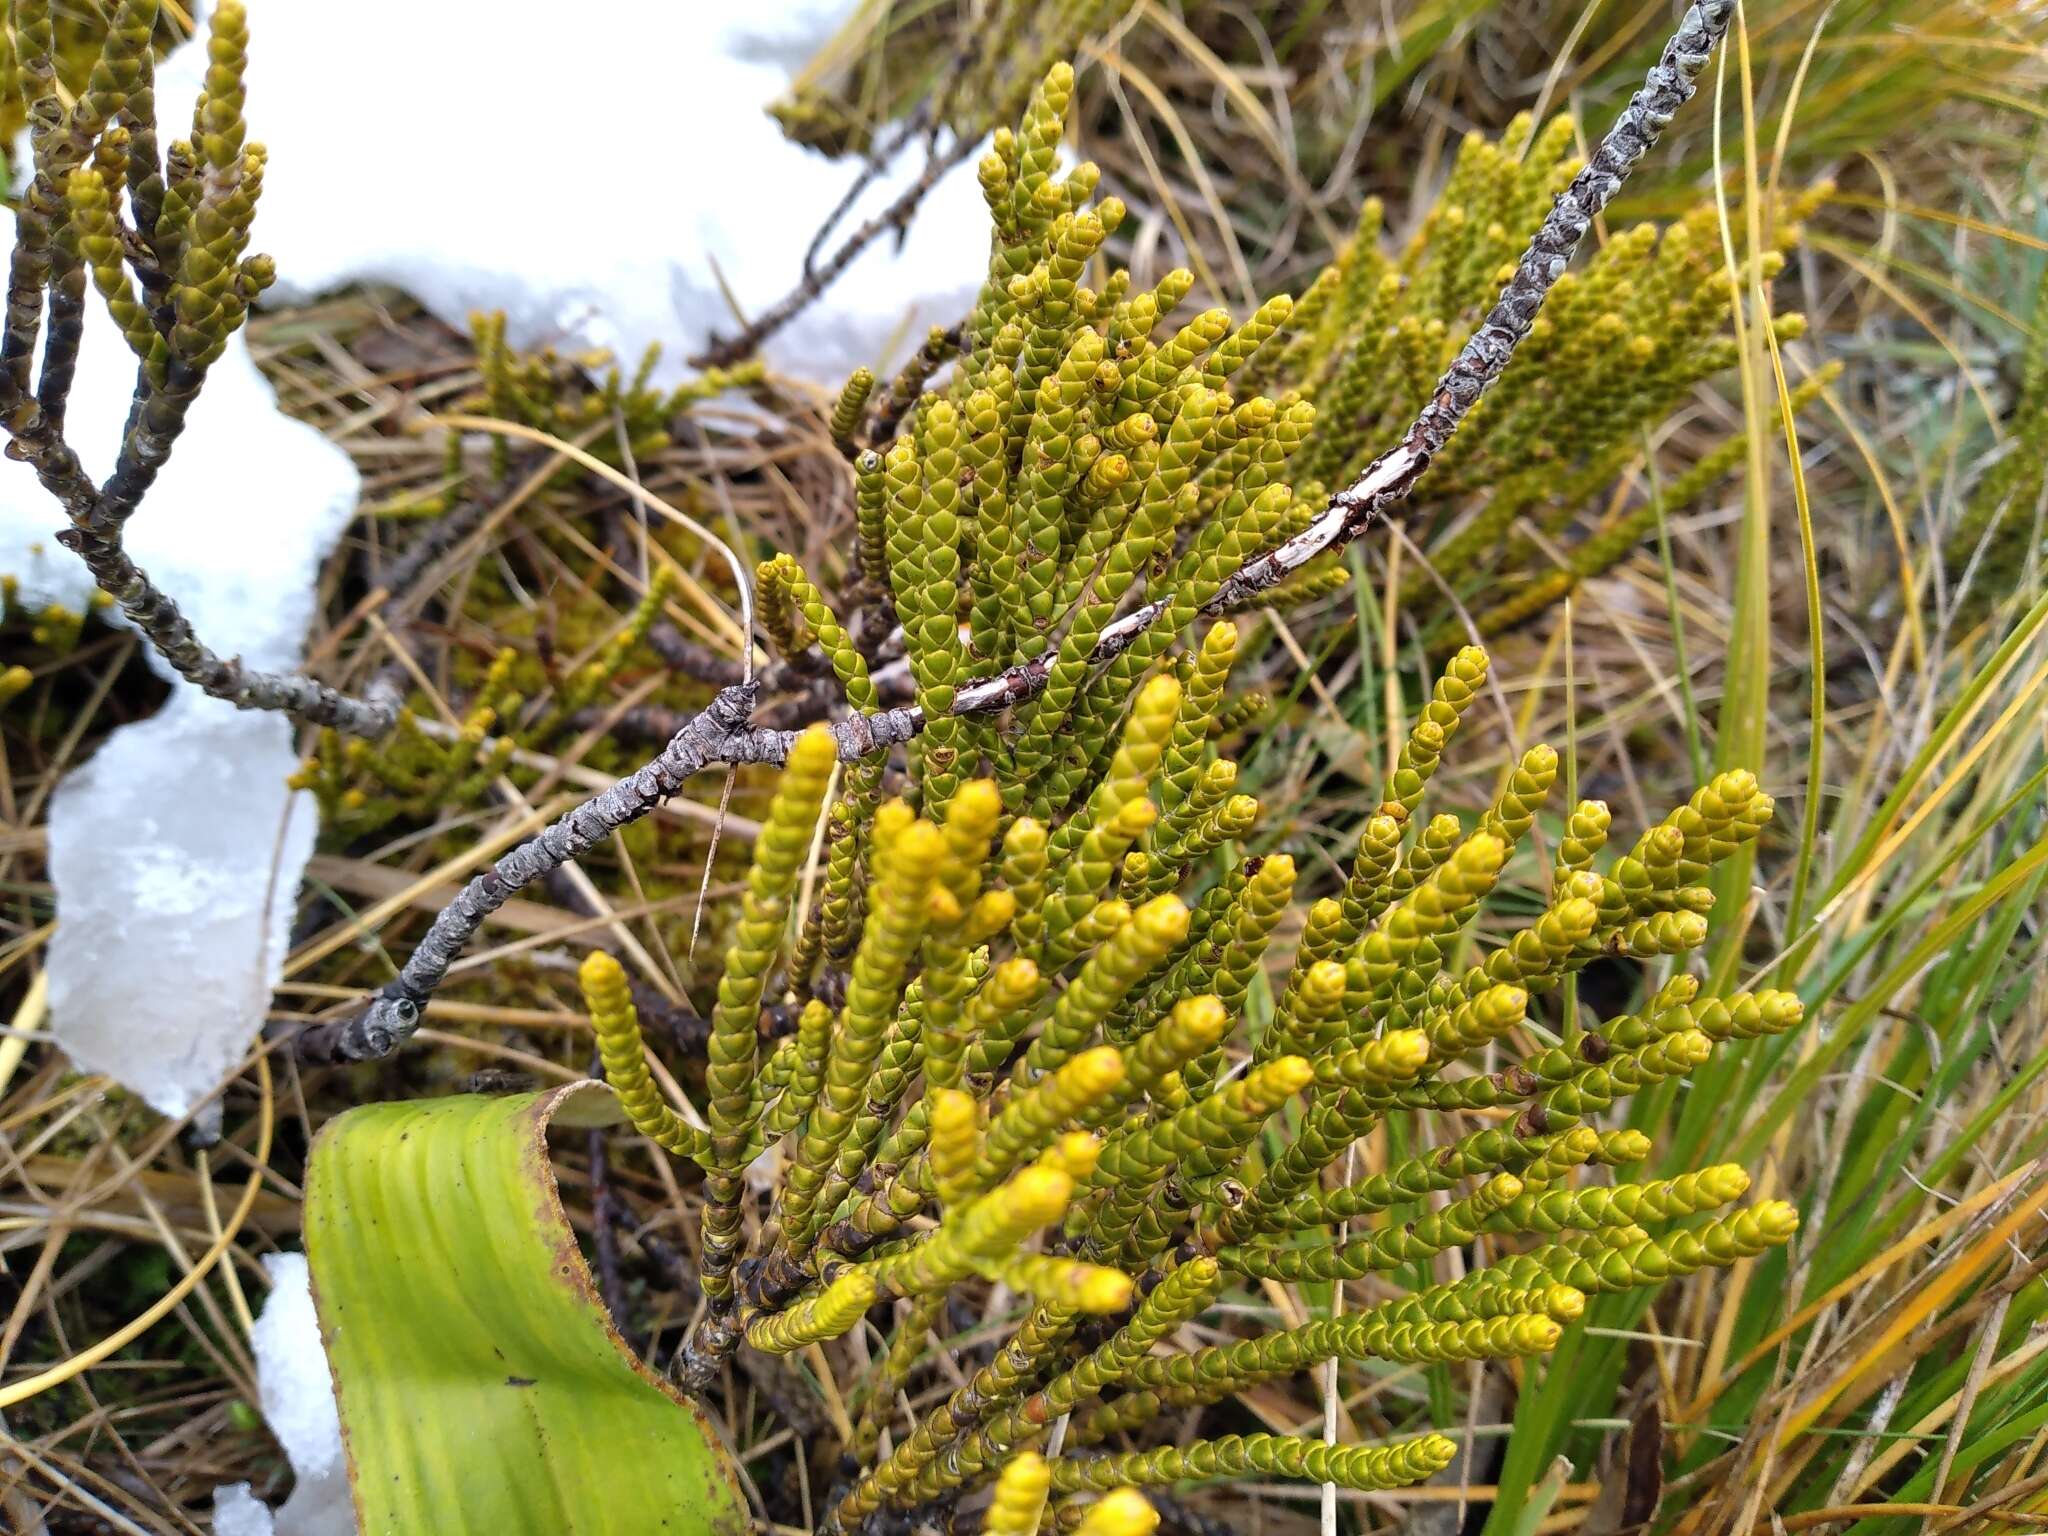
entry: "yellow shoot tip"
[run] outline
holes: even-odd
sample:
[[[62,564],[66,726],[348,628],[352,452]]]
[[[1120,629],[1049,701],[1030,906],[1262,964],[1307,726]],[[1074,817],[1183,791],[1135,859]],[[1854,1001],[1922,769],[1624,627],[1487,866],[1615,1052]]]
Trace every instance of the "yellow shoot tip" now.
[[[579,982],[586,995],[598,990],[607,989],[623,984],[626,975],[616,957],[604,950],[592,950],[579,965]]]
[[[837,743],[829,727],[821,723],[812,725],[800,734],[790,749],[788,767],[792,772],[815,774],[829,773],[831,765],[837,756]]]
[[[882,826],[883,814],[890,809],[885,805],[876,817],[876,858],[879,872],[885,884],[892,871],[920,882],[938,872],[944,860],[944,835],[931,823],[908,816],[893,829],[885,831]]]
[[[1304,979],[1304,992],[1311,996],[1328,996],[1341,994],[1346,982],[1346,972],[1344,966],[1336,961],[1326,959],[1317,961],[1310,967]]]
[[[1724,1202],[1738,1198],[1750,1188],[1752,1181],[1749,1172],[1739,1164],[1727,1163],[1708,1167],[1700,1173],[1699,1182],[1713,1196]]]
[[[1169,894],[1152,899],[1137,910],[1132,919],[1138,926],[1140,933],[1149,938],[1177,945],[1186,935],[1190,924],[1190,913],[1185,903],[1177,896]]]
[[[1138,798],[1128,802],[1117,811],[1112,820],[1112,829],[1116,834],[1134,840],[1150,828],[1158,818],[1158,808],[1149,798]]]
[[[1419,1029],[1390,1031],[1382,1040],[1388,1066],[1409,1077],[1419,1073],[1428,1062],[1430,1054],[1430,1046],[1427,1033]]]
[[[1464,869],[1489,873],[1497,872],[1505,861],[1507,846],[1503,839],[1490,832],[1481,831],[1473,834],[1453,855],[1454,861]]]
[[[962,1128],[973,1129],[977,1118],[977,1103],[972,1094],[952,1088],[936,1088],[932,1093],[931,1123],[932,1135],[935,1140],[948,1132],[957,1132]]]
[[[1143,1495],[1133,1488],[1125,1487],[1111,1492],[1088,1509],[1075,1529],[1074,1536],[1149,1536],[1159,1525],[1160,1517]]]
[[[968,911],[965,937],[970,946],[985,942],[1009,926],[1015,916],[1017,905],[1015,896],[1006,890],[984,892]]]
[[[1046,1225],[1060,1218],[1065,1212],[1075,1188],[1075,1180],[1062,1169],[1036,1162],[1018,1173],[1000,1190],[987,1197],[999,1201],[1010,1210],[1014,1223],[1031,1229]]]
[[[1544,1295],[1545,1314],[1559,1323],[1567,1323],[1577,1320],[1585,1311],[1587,1299],[1583,1292],[1569,1285],[1556,1284],[1546,1288]]]
[[[1599,1150],[1600,1135],[1593,1127],[1581,1125],[1564,1133],[1560,1150],[1577,1162],[1587,1161]]]
[[[1799,1212],[1791,1203],[1783,1200],[1770,1200],[1753,1207],[1753,1215],[1760,1231],[1773,1242],[1783,1241],[1799,1228],[1800,1222]]]
[[[1122,1082],[1125,1072],[1121,1051],[1115,1047],[1105,1045],[1086,1050],[1062,1069],[1060,1074],[1084,1092],[1098,1097],[1112,1090]]]
[[[1220,999],[1211,993],[1185,998],[1175,1006],[1172,1016],[1174,1028],[1189,1038],[1206,1045],[1215,1043],[1227,1033],[1231,1023],[1230,1015]]]
[[[1000,792],[992,778],[978,778],[959,785],[946,809],[948,824],[965,823],[978,827],[985,825],[992,829],[1000,819],[1002,807]]]
[[[1101,1142],[1095,1135],[1080,1130],[1063,1134],[1038,1159],[1039,1164],[1062,1172],[1077,1184],[1092,1175],[1100,1160]]]
[[[1299,1056],[1288,1056],[1277,1059],[1261,1069],[1261,1075],[1281,1095],[1290,1095],[1306,1087],[1315,1077],[1314,1067],[1307,1059]]]
[[[1076,1304],[1083,1313],[1100,1316],[1121,1312],[1130,1304],[1135,1288],[1132,1278],[1118,1271],[1098,1266],[1087,1266],[1085,1276],[1075,1297]]]
[[[1171,674],[1159,674],[1147,681],[1140,690],[1134,705],[1134,713],[1143,714],[1168,712],[1178,707],[1182,691],[1179,681]]]
[[[1045,1457],[1028,1450],[1006,1463],[999,1473],[983,1526],[989,1536],[1034,1536],[1040,1527],[1046,1498],[1051,1484],[1051,1468]]]
[[[873,822],[873,834],[878,849],[885,848],[895,839],[903,834],[915,821],[915,814],[907,803],[900,799],[890,799],[877,809]]]

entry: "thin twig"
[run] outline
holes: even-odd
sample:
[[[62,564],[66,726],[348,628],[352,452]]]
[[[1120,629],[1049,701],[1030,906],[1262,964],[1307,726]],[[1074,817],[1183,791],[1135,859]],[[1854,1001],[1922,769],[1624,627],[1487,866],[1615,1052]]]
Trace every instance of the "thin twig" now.
[[[373,738],[387,734],[398,718],[399,695],[380,675],[361,697],[350,696],[302,673],[271,672],[249,667],[238,657],[223,657],[206,646],[176,604],[127,556],[119,535],[96,536],[76,526],[58,531],[57,541],[79,554],[96,580],[178,674],[211,696],[233,703],[237,708],[280,712],[352,735]]]
[[[804,253],[801,265],[802,276],[808,280],[815,272],[818,256],[829,238],[867,189],[888,167],[914,136],[926,126],[928,106],[921,107],[900,125],[898,131],[889,141],[866,156],[861,169],[842,196],[818,227]],[[933,120],[934,132],[939,125]]]
[[[1460,349],[1429,402],[1396,446],[1373,461],[1354,483],[1336,493],[1310,527],[1232,573],[1200,611],[1216,614],[1268,591],[1320,555],[1349,543],[1405,498],[1487,388],[1498,378],[1590,226],[1694,89],[1694,83],[1733,15],[1734,0],[1699,0],[1687,11],[1657,65],[1546,218],[1488,317]],[[363,1060],[387,1055],[414,1032],[424,1004],[483,920],[521,888],[653,810],[692,774],[710,766],[783,763],[797,732],[765,730],[751,722],[760,687],[753,682],[727,687],[680,729],[656,759],[575,810],[478,877],[440,914],[399,975],[356,1018],[315,1028],[302,1038],[302,1051],[312,1060]],[[848,716],[830,726],[845,762],[904,743],[924,728],[924,711],[916,705]],[[952,710],[957,716],[998,712],[1042,692],[1052,663],[1047,655],[959,689]],[[1090,657],[1098,665],[1122,655],[1159,620],[1168,603],[1158,598],[1105,627]]]
[[[688,361],[697,368],[726,367],[754,355],[763,343],[813,303],[862,251],[888,230],[903,228],[924,198],[943,176],[967,158],[976,147],[974,142],[956,140],[943,155],[932,155],[917,178],[888,206],[850,234],[828,259],[808,270],[794,289],[728,340],[718,341]]]

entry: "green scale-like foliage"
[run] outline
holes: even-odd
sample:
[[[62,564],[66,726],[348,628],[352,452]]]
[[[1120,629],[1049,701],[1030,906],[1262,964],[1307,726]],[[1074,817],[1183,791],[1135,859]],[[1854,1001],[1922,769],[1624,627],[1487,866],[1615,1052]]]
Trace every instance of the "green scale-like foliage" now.
[[[1645,495],[1611,508],[1611,483],[1641,457],[1644,433],[1670,415],[1697,386],[1732,367],[1738,356],[1728,329],[1731,296],[1750,276],[1726,269],[1717,207],[1708,200],[1665,228],[1643,223],[1615,233],[1582,267],[1561,277],[1511,366],[1511,386],[1484,398],[1417,489],[1411,514],[1431,569],[1409,568],[1400,597],[1440,645],[1467,632],[1440,612],[1443,582],[1465,599],[1482,634],[1493,634],[1530,619],[1627,556],[1655,527],[1655,506]],[[1559,117],[1538,130],[1525,114],[1496,140],[1469,134],[1442,191],[1398,250],[1388,248],[1379,203],[1368,202],[1351,243],[1307,290],[1285,351],[1263,353],[1251,371],[1260,389],[1294,391],[1317,406],[1316,426],[1290,470],[1295,483],[1347,484],[1422,408],[1450,357],[1480,320],[1557,193],[1580,168],[1573,123]],[[1740,435],[1713,446],[1663,490],[1666,506],[1684,505],[1741,464],[1747,443]],[[1775,278],[1824,187],[1770,209],[1775,245],[1757,258],[1757,274]],[[1296,579],[1302,601],[1332,589],[1340,581],[1333,568]],[[1837,372],[1831,367],[1794,387],[1792,408],[1802,410]],[[1788,313],[1771,321],[1781,341],[1803,334],[1804,318]],[[1579,516],[1598,506],[1599,519],[1575,537]]]
[[[1481,816],[1429,815],[1430,786],[1487,680],[1483,650],[1452,653],[1393,761],[1349,868],[1314,902],[1288,852],[1242,856],[1261,815],[1226,748],[1243,719],[1226,695],[1241,639],[1231,621],[1194,622],[1226,575],[1318,509],[1298,485],[1355,468],[1354,429],[1398,417],[1439,366],[1443,331],[1491,291],[1503,229],[1525,229],[1562,173],[1557,131],[1524,158],[1483,144],[1459,164],[1453,205],[1398,263],[1372,252],[1236,327],[1219,310],[1167,327],[1186,277],[1135,293],[1120,273],[1091,288],[1088,269],[1123,215],[1086,167],[1052,173],[1070,74],[1060,68],[980,166],[994,224],[989,271],[950,380],[920,395],[891,442],[858,442],[876,383],[856,378],[832,424],[850,452],[857,515],[850,621],[787,554],[760,569],[766,624],[785,661],[816,649],[855,709],[877,709],[884,666],[907,678],[925,724],[899,759],[854,761],[826,796],[837,743],[824,726],[801,736],[757,840],[714,1025],[706,1128],[691,1128],[653,1091],[630,1002],[603,960],[585,977],[604,1058],[637,1125],[708,1174],[706,1317],[684,1352],[684,1379],[708,1383],[732,1349],[826,1349],[868,1319],[886,1340],[837,1374],[858,1420],[826,1531],[995,1490],[988,1528],[1131,1530],[1129,1488],[1280,1475],[1376,1491],[1431,1477],[1455,1447],[1420,1421],[1371,1446],[1259,1433],[1151,1446],[1171,1416],[1332,1360],[1344,1369],[1542,1356],[1583,1313],[1587,1296],[1747,1259],[1789,1239],[1797,1216],[1780,1200],[1737,1207],[1749,1179],[1732,1165],[1635,1182],[1649,1140],[1598,1120],[1633,1094],[1687,1077],[1718,1050],[1801,1023],[1789,993],[1706,995],[1681,964],[1639,1015],[1564,1020],[1571,978],[1590,962],[1681,957],[1703,944],[1712,868],[1757,838],[1773,809],[1750,773],[1724,772],[1620,852],[1604,804],[1552,808],[1561,762],[1548,746],[1524,751]],[[1535,444],[1586,461],[1618,442],[1558,384],[1592,358],[1575,336],[1603,315],[1699,317],[1635,364],[1622,393],[1668,401],[1714,363],[1716,311],[1682,263],[1687,225],[1658,241],[1627,235],[1565,295],[1575,321],[1540,338],[1530,413],[1502,403],[1444,467],[1452,490],[1551,461]],[[1185,1329],[1229,1298],[1290,1281],[1337,1284],[1372,1276],[1371,1300],[1282,1330],[1247,1329],[1238,1307],[1195,1340]],[[1480,921],[1508,862],[1546,814],[1562,819],[1547,898],[1488,939]],[[996,715],[951,713],[964,684],[1035,660],[1046,686]],[[1016,1301],[994,1338],[945,1342],[960,1287],[999,1287]],[[1114,659],[1090,654],[1112,617],[1143,598],[1165,616]],[[773,1003],[800,1019],[795,1036],[761,1062],[747,1015]],[[1340,1180],[1349,1153],[1370,1137],[1397,1151]],[[1309,395],[1343,395],[1346,431],[1329,433]],[[855,642],[895,624],[903,665]],[[764,1191],[742,1176],[773,1145],[781,1172]],[[935,1334],[959,1369],[941,1378],[926,1345]],[[1244,381],[1292,376],[1301,382],[1269,398]],[[808,918],[789,910],[803,857]]]
[[[660,344],[650,344],[629,376],[609,353],[596,351],[566,360],[549,347],[525,354],[508,346],[503,312],[474,314],[470,326],[482,386],[457,403],[457,407],[584,444],[593,456],[620,469],[651,458],[669,445],[675,419],[692,405],[731,390],[760,384],[766,373],[756,360],[728,369],[711,369],[669,391],[655,387],[652,381],[661,356]],[[450,506],[446,485],[408,504],[408,509],[423,516]],[[503,438],[495,439],[489,468],[501,480],[509,469],[509,448]],[[460,471],[456,438],[450,438],[451,463]],[[573,467],[560,471],[564,481],[574,477]]]
[[[880,1354],[855,1451],[870,1460],[830,1517],[839,1524],[960,1494],[1020,1468],[1005,1497],[1276,1473],[1377,1489],[1428,1476],[1449,1457],[1441,1436],[1335,1449],[1272,1435],[1113,1455],[1091,1445],[1319,1360],[1441,1361],[1543,1353],[1583,1307],[1585,1292],[1725,1263],[1785,1240],[1794,1218],[1781,1202],[1715,1218],[1747,1185],[1736,1168],[1640,1184],[1584,1182],[1587,1172],[1646,1156],[1644,1139],[1584,1123],[1625,1096],[1692,1071],[1723,1041],[1796,1025],[1798,1004],[1777,993],[1705,1001],[1676,981],[1646,1010],[1551,1046],[1535,1014],[1591,958],[1679,954],[1703,941],[1707,871],[1761,830],[1771,807],[1748,774],[1725,774],[1600,870],[1611,818],[1594,802],[1570,809],[1551,904],[1493,948],[1474,948],[1475,916],[1554,789],[1559,760],[1547,747],[1526,752],[1477,826],[1422,814],[1429,783],[1486,677],[1482,652],[1456,653],[1406,741],[1339,895],[1310,906],[1290,958],[1272,954],[1298,878],[1284,853],[1207,874],[1259,815],[1217,744],[1239,637],[1227,621],[1188,637],[1188,623],[1233,567],[1298,527],[1296,476],[1347,474],[1303,392],[1233,398],[1239,379],[1295,369],[1337,392],[1361,382],[1345,353],[1346,304],[1387,305],[1416,290],[1453,315],[1482,300],[1497,266],[1486,238],[1452,219],[1432,255],[1319,282],[1319,326],[1290,336],[1284,299],[1235,328],[1220,311],[1162,330],[1186,279],[1136,293],[1082,281],[1122,207],[1089,203],[1094,173],[1051,174],[1069,76],[1056,70],[1015,134],[1002,134],[980,170],[995,222],[990,271],[951,384],[919,399],[895,442],[855,453],[860,573],[883,580],[927,727],[908,757],[910,799],[875,803],[881,781],[861,764],[827,816],[818,924],[782,932],[783,967],[748,925],[727,967],[777,979],[804,1019],[786,1071],[718,1088],[711,1136],[685,1138],[634,1089],[651,1132],[730,1182],[769,1134],[789,1138],[785,1174],[723,1306],[729,1335],[777,1352],[829,1339],[888,1301],[899,1327],[925,1333],[944,1316],[930,1301],[965,1283],[1002,1283],[1028,1302],[1018,1330],[950,1400],[878,1446],[878,1431],[919,1367],[909,1346]],[[1417,1272],[1453,1246],[1499,1259],[1331,1324],[1176,1355],[1154,1353],[1230,1284]],[[772,628],[786,648],[820,646],[855,707],[876,707],[870,671],[819,588],[784,555],[762,568]],[[1445,1119],[1452,1150],[1332,1189],[1327,1172],[1392,1117]],[[1039,657],[1048,684],[995,723],[950,715],[961,683]],[[1109,618],[1136,598],[1165,600],[1169,618],[1105,667],[1090,655]],[[1488,174],[1499,220],[1539,212],[1561,150],[1541,172]],[[1407,369],[1374,368],[1367,384],[1433,375],[1442,349],[1421,352],[1381,313]],[[1255,1043],[1241,1034],[1251,985],[1278,967],[1274,1016]],[[748,889],[774,883],[761,862],[802,839],[771,815]],[[873,385],[856,379],[833,430],[849,440]],[[1486,433],[1453,471],[1512,453],[1516,438]],[[1053,1420],[1076,1414],[1061,1452],[1033,1471]],[[791,774],[833,753],[822,732],[800,744]],[[1571,1232],[1620,1240],[1596,1252],[1572,1246]],[[718,1245],[740,1229],[720,1195]],[[1622,301],[1595,282],[1596,313]]]
[[[1239,325],[1221,308],[1173,320],[1194,279],[1180,270],[1146,290],[1098,263],[1125,215],[1087,163],[1057,177],[1053,160],[1073,80],[1057,67],[1013,131],[1000,131],[978,170],[994,226],[987,283],[962,329],[962,353],[889,441],[860,448],[857,424],[877,386],[863,373],[848,382],[832,430],[854,452],[859,575],[887,589],[928,731],[910,747],[933,812],[979,761],[995,770],[1007,812],[1049,819],[1068,809],[1103,763],[1125,702],[1239,565],[1288,538],[1406,426],[1576,165],[1570,122],[1512,124],[1500,141],[1468,138],[1439,201],[1398,253],[1384,248],[1379,208],[1368,207],[1352,244],[1296,301],[1277,295]],[[1430,567],[1405,573],[1403,605],[1432,643],[1450,649],[1459,624],[1442,597],[1448,583],[1488,633],[1531,618],[1625,557],[1655,527],[1656,503],[1627,498],[1581,537],[1574,520],[1640,456],[1644,432],[1735,359],[1715,208],[1707,203],[1668,227],[1634,226],[1563,278],[1501,389],[1487,397],[1421,482],[1414,505]],[[1215,844],[1221,796],[1204,800],[1182,747],[1153,843],[1190,855]],[[1046,668],[1044,685],[1000,722],[950,716],[962,684],[1029,662]],[[1347,567],[1325,556],[1263,599],[1279,608],[1326,599],[1348,581]],[[1667,489],[1666,505],[1694,498],[1741,461],[1738,437],[1713,447]],[[1105,664],[1094,653],[1107,625],[1142,602],[1162,605],[1162,618]],[[1766,280],[1781,267],[1809,198],[1772,210],[1778,245],[1757,258]],[[1383,882],[1398,897],[1443,853],[1427,838]],[[1128,895],[1169,888],[1151,846],[1129,874]],[[1795,411],[1825,387],[1825,371],[1793,389]],[[763,577],[810,584],[783,557]],[[1195,656],[1186,669],[1191,692],[1208,689]],[[1774,321],[1781,339],[1799,334],[1797,315]],[[1425,734],[1410,745],[1417,764],[1434,750]],[[1348,894],[1347,923],[1371,893]]]
[[[1118,19],[1124,9],[1114,0],[995,0],[975,10],[971,46],[938,6],[861,6],[770,109],[790,138],[834,156],[866,153],[876,148],[875,130],[916,113],[931,112],[968,143],[1015,119],[1050,66],[1074,55],[1085,37]]]
[[[1366,1447],[1257,1435],[1142,1449],[1156,1419],[1328,1361],[1426,1363],[1542,1355],[1580,1317],[1589,1293],[1639,1286],[1757,1254],[1789,1237],[1797,1218],[1782,1201],[1736,1208],[1749,1178],[1732,1164],[1643,1182],[1625,1176],[1651,1144],[1593,1119],[1643,1089],[1688,1075],[1724,1045],[1799,1025],[1798,1001],[1779,991],[1709,997],[1682,971],[1635,1013],[1589,1025],[1562,1045],[1541,1021],[1546,1002],[1589,960],[1681,954],[1702,943],[1710,869],[1756,836],[1773,809],[1749,774],[1723,773],[1618,855],[1604,849],[1611,818],[1593,801],[1571,810],[1562,872],[1547,906],[1495,944],[1476,940],[1476,921],[1514,844],[1549,803],[1558,765],[1547,748],[1527,751],[1484,817],[1426,820],[1409,848],[1387,827],[1421,822],[1431,777],[1486,669],[1477,650],[1455,657],[1391,778],[1340,898],[1314,903],[1288,955],[1274,953],[1298,875],[1285,853],[1240,861],[1213,886],[1156,841],[1160,810],[1226,761],[1203,735],[1234,645],[1220,624],[1193,653],[1185,688],[1170,666],[1141,685],[1096,776],[1050,824],[1004,809],[1001,775],[960,781],[935,820],[892,798],[842,836],[874,876],[849,930],[851,956],[794,967],[797,926],[779,917],[819,818],[850,828],[823,799],[836,744],[822,727],[800,739],[760,836],[720,994],[708,1132],[689,1129],[654,1091],[615,962],[597,956],[584,977],[605,1060],[637,1125],[670,1151],[705,1165],[715,1189],[705,1249],[739,1256],[705,1278],[740,1347],[787,1354],[879,1319],[895,1341],[874,1355],[852,1482],[832,1513],[839,1527],[986,1487],[1028,1456],[1017,1486],[1069,1493],[1236,1477],[1291,1476],[1374,1490],[1425,1477],[1446,1463],[1452,1442],[1423,1431]],[[1180,1330],[1233,1289],[1374,1276],[1397,1289],[1393,1298],[1294,1328],[1183,1348]],[[1024,1311],[945,1401],[904,1422],[891,1405],[928,1369],[918,1342],[946,1321],[934,1299],[977,1283],[1007,1286]],[[796,1041],[755,1073],[743,1012],[772,999],[801,1007]],[[1355,1142],[1399,1123],[1402,1144],[1441,1147],[1339,1183],[1329,1179]],[[751,1241],[740,1172],[773,1140],[784,1143],[783,1172]],[[1284,1004],[1256,1043],[1244,1035],[1247,987],[1277,967]],[[1137,859],[1163,889],[1134,904],[1116,892]],[[1045,1452],[1052,1423],[1069,1422],[1058,1454]]]

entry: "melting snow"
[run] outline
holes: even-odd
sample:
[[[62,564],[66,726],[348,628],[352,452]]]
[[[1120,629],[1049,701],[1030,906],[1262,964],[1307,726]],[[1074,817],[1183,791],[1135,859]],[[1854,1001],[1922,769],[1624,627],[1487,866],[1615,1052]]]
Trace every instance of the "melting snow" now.
[[[352,1536],[356,1529],[347,1479],[338,1410],[313,1303],[307,1261],[302,1254],[269,1254],[262,1259],[274,1286],[252,1333],[263,1415],[286,1452],[295,1476],[294,1491],[274,1513],[254,1497],[247,1482],[224,1486],[215,1491],[215,1534],[224,1536]]]

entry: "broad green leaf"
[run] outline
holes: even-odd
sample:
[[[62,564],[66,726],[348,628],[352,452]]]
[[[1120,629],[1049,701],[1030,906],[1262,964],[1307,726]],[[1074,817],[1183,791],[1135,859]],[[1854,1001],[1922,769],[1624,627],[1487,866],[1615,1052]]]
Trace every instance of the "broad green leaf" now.
[[[610,1091],[596,1083],[579,1083],[537,1094],[377,1105],[348,1112],[326,1125],[314,1146],[306,1198],[306,1238],[322,1335],[335,1378],[358,1518],[364,1536],[480,1530],[495,1536],[644,1536],[739,1536],[751,1526],[730,1458],[699,1408],[634,1357],[610,1322],[559,1199],[547,1148],[547,1126],[605,1124],[618,1116]]]

